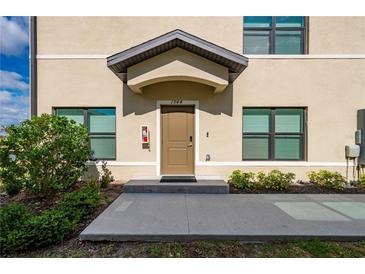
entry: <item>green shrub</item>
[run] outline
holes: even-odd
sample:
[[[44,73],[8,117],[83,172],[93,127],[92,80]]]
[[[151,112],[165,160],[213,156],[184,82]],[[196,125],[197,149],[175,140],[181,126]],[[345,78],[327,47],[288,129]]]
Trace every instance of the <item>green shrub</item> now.
[[[85,180],[86,186],[93,188],[101,190],[100,189],[100,183],[99,179],[90,177]]]
[[[0,140],[0,179],[3,183],[6,190],[13,194],[19,191],[23,185],[29,190],[36,194],[45,195],[52,193],[52,190],[63,190],[68,188],[74,184],[86,170],[86,162],[89,158],[91,154],[87,130],[83,125],[79,125],[63,117],[53,115],[44,114],[22,122],[19,126],[13,125],[7,128],[7,138]]]
[[[98,189],[90,187],[86,187],[81,190],[66,194],[59,204],[53,209],[44,211],[39,215],[32,214],[25,206],[18,204],[10,204],[0,209],[0,248],[3,253],[9,253],[28,250],[32,248],[36,248],[58,243],[64,240],[68,235],[74,231],[77,224],[86,217],[98,206],[100,198]]]
[[[360,174],[359,179],[359,187],[361,188],[365,188],[365,174]]]
[[[6,240],[2,248],[3,253],[7,253],[29,250],[29,249],[41,247],[62,242],[63,239],[75,229],[78,220],[72,220],[67,217],[67,213],[60,210],[54,209],[52,210],[44,211],[40,216],[33,216],[21,227],[8,233],[5,238]]]
[[[236,188],[244,188],[242,187],[241,187],[242,173],[242,171],[240,170],[234,170],[230,176],[229,175],[229,180]]]
[[[95,187],[88,186],[81,191],[77,191],[70,193],[66,194],[63,199],[57,207],[57,209],[67,212],[69,218],[78,219],[83,219],[93,211],[97,206],[99,202],[99,190]]]
[[[16,229],[22,226],[28,220],[32,217],[32,213],[31,212],[25,205],[13,202],[8,204],[4,207],[0,209],[0,227],[2,232],[5,231],[11,231]]]
[[[100,186],[101,188],[105,188],[108,187],[109,183],[113,181],[114,179],[111,172],[107,167],[107,163],[108,162],[104,161],[102,163],[102,169],[100,179]]]
[[[346,180],[340,173],[336,172],[331,172],[327,170],[321,170],[317,171],[311,171],[307,173],[307,175],[310,181],[315,184],[321,187],[337,189],[342,189],[344,188],[346,184]]]
[[[271,170],[267,175],[263,172],[258,172],[256,177],[258,186],[266,189],[279,190],[283,190],[287,189],[294,180],[295,178],[295,174],[288,172],[290,173],[285,173],[278,170]]]
[[[7,165],[9,166],[5,166],[0,169],[0,180],[2,187],[2,188],[6,193],[10,195],[14,195],[18,194],[23,187],[24,186],[23,182],[21,178],[17,173],[20,167],[18,167],[15,165]],[[1,139],[0,142],[0,166],[2,162],[1,159],[1,151],[3,147],[1,145]]]
[[[266,175],[263,171],[259,171],[256,175],[257,187],[260,188],[264,188],[265,181],[266,177]]]
[[[277,190],[286,190],[296,177],[293,173],[284,173],[278,170],[273,170],[266,175],[264,172],[258,172],[255,178],[255,173],[249,172],[245,173],[240,170],[234,170],[230,176],[230,180],[233,185],[237,188],[244,189],[248,189],[261,188]]]
[[[250,189],[254,188],[255,184],[254,177],[254,173],[250,172],[243,172],[240,170],[236,170],[234,171],[233,171],[229,178],[234,187],[241,189]]]
[[[25,205],[17,203],[11,203],[0,209],[0,249],[1,253],[6,252],[7,248],[11,248],[15,245],[24,243],[24,236],[23,229],[27,224],[33,216],[33,215],[30,211]]]
[[[8,195],[14,195],[18,194],[23,187],[23,186],[22,182],[18,181],[19,180],[15,180],[4,184],[4,187],[3,187],[5,191]]]

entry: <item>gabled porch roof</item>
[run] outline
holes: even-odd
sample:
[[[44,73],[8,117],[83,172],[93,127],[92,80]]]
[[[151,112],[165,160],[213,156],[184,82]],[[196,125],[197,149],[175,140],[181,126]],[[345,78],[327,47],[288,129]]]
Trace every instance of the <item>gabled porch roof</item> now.
[[[146,60],[161,54],[175,48],[180,48],[211,61],[219,65],[226,67],[228,71],[228,81],[233,82],[238,76],[248,65],[248,58],[212,43],[190,34],[178,29],[167,33],[131,48],[107,57],[107,65],[122,81],[126,83],[128,79],[127,75],[129,67],[133,66]]]

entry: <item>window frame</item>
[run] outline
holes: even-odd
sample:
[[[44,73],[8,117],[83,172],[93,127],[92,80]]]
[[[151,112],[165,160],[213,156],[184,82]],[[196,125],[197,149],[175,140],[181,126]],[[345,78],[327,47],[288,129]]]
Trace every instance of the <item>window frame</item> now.
[[[89,137],[94,136],[103,136],[114,137],[115,139],[115,144],[114,148],[115,152],[115,157],[113,158],[95,158],[95,157],[88,159],[92,161],[105,160],[116,160],[117,146],[116,138],[117,134],[116,121],[116,107],[66,107],[58,106],[52,108],[52,113],[57,116],[57,109],[78,109],[83,110],[83,124],[87,129],[88,135]],[[89,109],[114,109],[115,111],[115,131],[114,133],[110,132],[90,132],[89,121]],[[89,146],[91,149],[91,143],[90,141]]]
[[[265,55],[269,54],[274,55],[278,53],[275,53],[276,47],[275,43],[276,35],[276,31],[300,31],[303,38],[301,45],[301,49],[302,53],[298,54],[289,54],[288,52],[288,55],[299,55],[308,54],[308,24],[309,20],[308,16],[304,16],[304,25],[301,27],[277,27],[276,24],[276,17],[278,16],[272,16],[272,25],[269,27],[245,27],[244,24],[244,16],[243,19],[243,54],[250,55]],[[269,33],[269,53],[245,53],[244,48],[245,50],[244,44],[245,46],[245,31],[268,31]],[[285,54],[278,54],[281,55],[287,55]]]
[[[241,146],[242,157],[242,161],[307,161],[307,107],[300,106],[296,107],[291,106],[289,107],[271,107],[254,107],[250,106],[248,107],[242,107],[242,120],[241,127],[242,125],[241,136],[241,140],[242,148]],[[277,109],[303,109],[303,132],[283,132],[275,133],[275,115]],[[270,109],[270,115],[269,122],[270,120],[269,128],[269,132],[243,132],[243,124],[244,110],[246,109]],[[287,135],[300,136],[300,159],[275,159],[275,137],[278,136],[289,136]],[[268,136],[269,140],[268,154],[268,158],[264,159],[244,158],[243,153],[243,148],[244,136]]]

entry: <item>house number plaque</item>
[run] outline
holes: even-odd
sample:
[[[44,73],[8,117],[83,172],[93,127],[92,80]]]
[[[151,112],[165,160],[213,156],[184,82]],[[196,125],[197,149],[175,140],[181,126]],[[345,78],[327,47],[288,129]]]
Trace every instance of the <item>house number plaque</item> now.
[[[171,104],[175,105],[178,104],[182,104],[183,102],[183,100],[179,99],[173,99],[175,100],[171,100]]]

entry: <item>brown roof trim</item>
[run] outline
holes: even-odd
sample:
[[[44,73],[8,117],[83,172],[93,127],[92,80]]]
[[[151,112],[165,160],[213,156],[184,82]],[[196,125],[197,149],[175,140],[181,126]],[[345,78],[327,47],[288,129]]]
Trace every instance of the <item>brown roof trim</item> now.
[[[126,81],[126,76],[127,68],[150,58],[156,56],[173,48],[179,47],[217,63],[226,67],[229,68],[230,82],[233,82],[238,76],[248,65],[248,58],[244,56],[197,37],[178,29],[167,33],[116,54],[107,57],[107,66],[119,77],[124,81]]]

